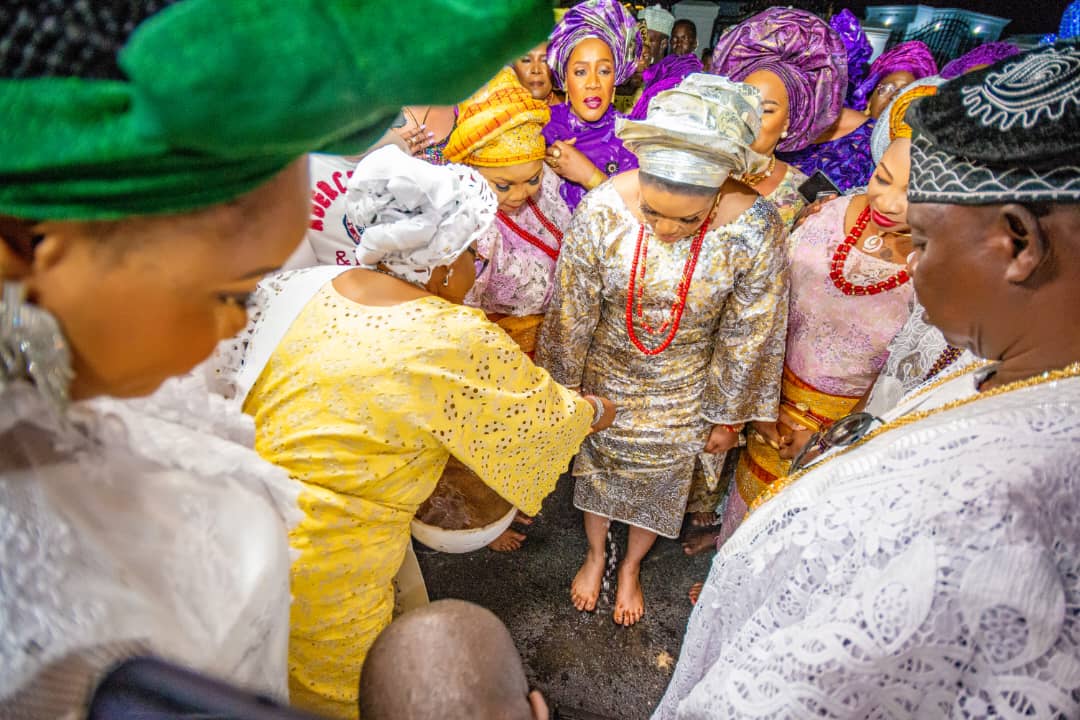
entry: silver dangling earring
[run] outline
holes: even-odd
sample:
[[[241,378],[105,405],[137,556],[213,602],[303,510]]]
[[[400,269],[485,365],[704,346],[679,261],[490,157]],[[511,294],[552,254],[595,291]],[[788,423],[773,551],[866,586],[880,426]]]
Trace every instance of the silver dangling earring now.
[[[452,275],[453,269],[449,267],[447,272],[442,283],[443,287],[448,287],[450,279]]]
[[[3,291],[0,297],[0,392],[17,381],[24,380],[32,383],[59,418],[63,416],[68,406],[70,386],[73,376],[68,345],[55,318],[46,310],[26,301],[26,287],[21,281],[3,281]]]

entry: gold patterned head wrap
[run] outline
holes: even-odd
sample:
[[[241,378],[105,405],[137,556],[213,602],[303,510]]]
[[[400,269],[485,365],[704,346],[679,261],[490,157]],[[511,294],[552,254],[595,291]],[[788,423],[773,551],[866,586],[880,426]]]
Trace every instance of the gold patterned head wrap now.
[[[939,85],[944,82],[938,75],[918,80],[904,88],[884,109],[871,137],[871,153],[875,163],[879,163],[890,143],[899,138],[912,138],[912,128],[904,119],[912,104],[916,101],[936,94]]]
[[[443,152],[444,157],[450,162],[482,167],[505,167],[543,159],[547,150],[541,131],[550,118],[550,111],[546,102],[533,98],[530,92],[519,83],[513,70],[504,67],[486,86],[460,105],[457,124]]]
[[[761,122],[761,95],[754,87],[714,75],[697,73],[689,75],[678,87],[657,94],[650,102],[646,119],[641,121],[618,118],[615,133],[638,158],[640,169],[648,174],[678,183],[719,189],[730,175],[739,175],[762,164],[763,157],[750,148],[759,131]]]

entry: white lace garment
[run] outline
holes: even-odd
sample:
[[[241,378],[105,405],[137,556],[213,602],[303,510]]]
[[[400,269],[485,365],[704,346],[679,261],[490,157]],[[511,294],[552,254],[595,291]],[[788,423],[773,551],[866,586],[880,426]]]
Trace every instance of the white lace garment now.
[[[896,406],[903,396],[927,380],[927,375],[949,346],[942,332],[927,322],[924,309],[916,298],[914,306],[907,321],[888,346],[888,358],[873,386],[864,410],[875,415],[880,415]],[[954,369],[973,363],[978,359],[969,351],[965,351],[937,375],[943,375]]]
[[[67,430],[51,418],[39,395],[26,383],[16,383],[0,396],[0,717],[76,718],[93,684],[108,665],[136,647],[254,690],[285,698],[289,604],[287,527],[300,518],[295,487],[284,473],[259,458],[252,449],[254,426],[234,405],[209,393],[198,375],[169,382],[153,397],[138,401],[96,400],[74,406],[69,414],[73,427]],[[58,704],[52,694],[62,686],[70,699]]]
[[[1080,718],[1080,379],[1073,378],[983,399],[889,431],[844,454],[828,458],[751,515],[721,548],[690,621],[676,672],[653,719],[752,718]],[[885,419],[975,394],[975,381],[969,373],[921,396],[911,394]]]

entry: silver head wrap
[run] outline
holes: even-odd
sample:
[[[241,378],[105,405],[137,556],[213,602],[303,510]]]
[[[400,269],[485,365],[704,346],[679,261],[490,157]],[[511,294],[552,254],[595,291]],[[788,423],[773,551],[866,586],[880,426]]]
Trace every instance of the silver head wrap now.
[[[647,29],[655,31],[670,37],[675,20],[674,15],[660,5],[653,5],[645,8],[639,14],[639,19],[644,20]]]
[[[621,118],[617,119],[616,134],[628,149],[638,157],[640,169],[648,174],[678,183],[719,189],[731,174],[738,175],[765,165],[767,159],[750,149],[761,127],[761,95],[754,87],[715,75],[696,73],[690,75],[675,88],[659,93],[650,101],[646,119],[638,121]]]
[[[496,214],[497,200],[484,178],[471,168],[463,165],[435,166],[405,153],[393,144],[372,152],[361,160],[348,183],[346,203],[347,217],[362,233],[355,254],[359,266],[372,269],[381,264],[396,276],[409,282],[422,285],[428,281],[434,268],[451,264],[491,226]]]

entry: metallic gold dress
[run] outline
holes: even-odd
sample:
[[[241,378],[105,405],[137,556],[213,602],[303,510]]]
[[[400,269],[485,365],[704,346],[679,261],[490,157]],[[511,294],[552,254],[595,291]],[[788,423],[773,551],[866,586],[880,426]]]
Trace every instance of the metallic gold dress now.
[[[706,233],[677,336],[662,354],[647,357],[630,342],[625,323],[629,278],[640,226],[610,182],[590,193],[580,205],[565,236],[556,275],[556,288],[538,340],[537,360],[559,383],[611,398],[620,408],[613,426],[586,439],[572,469],[577,479],[574,502],[578,508],[672,537],[678,536],[695,468],[703,469],[698,459],[713,424],[776,419],[787,319],[786,230],[772,202],[760,198],[732,223]],[[651,326],[660,327],[671,309],[691,244],[690,238],[669,244],[650,239],[644,291],[645,317]],[[660,342],[638,326],[635,332],[649,348]],[[708,456],[705,464],[717,466],[723,457]]]

